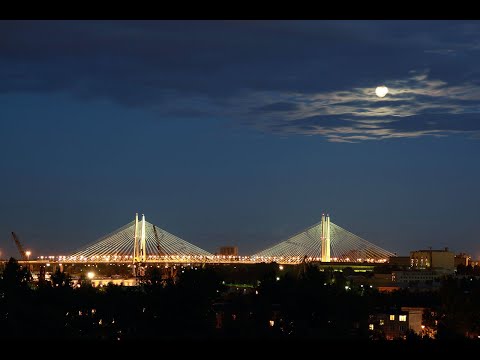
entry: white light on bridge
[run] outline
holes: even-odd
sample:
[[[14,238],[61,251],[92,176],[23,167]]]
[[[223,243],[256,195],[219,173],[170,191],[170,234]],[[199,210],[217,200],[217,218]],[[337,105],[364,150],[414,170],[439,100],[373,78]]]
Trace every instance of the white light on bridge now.
[[[91,280],[95,277],[95,273],[93,272],[88,272],[87,274],[87,278]]]

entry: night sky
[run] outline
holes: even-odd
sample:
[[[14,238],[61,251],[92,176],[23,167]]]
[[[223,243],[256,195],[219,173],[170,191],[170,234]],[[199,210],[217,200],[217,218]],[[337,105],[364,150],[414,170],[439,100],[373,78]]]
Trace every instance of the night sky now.
[[[480,117],[480,22],[432,21],[114,21],[20,22],[0,21],[0,211],[1,257],[18,254],[9,233],[14,230],[34,255],[66,254],[133,220],[135,212],[145,213],[147,220],[213,253],[222,245],[238,245],[241,254],[251,255],[319,221],[323,211],[329,213],[333,222],[380,246],[403,255],[414,249],[448,247],[456,252],[464,251],[480,259]],[[375,96],[375,87],[386,84],[390,91],[384,99]]]

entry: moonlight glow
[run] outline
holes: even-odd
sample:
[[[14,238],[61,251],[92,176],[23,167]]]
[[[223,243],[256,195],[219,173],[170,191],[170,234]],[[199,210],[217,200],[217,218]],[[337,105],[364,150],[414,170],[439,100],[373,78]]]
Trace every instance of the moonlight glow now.
[[[389,90],[388,89],[386,86],[380,86],[376,88],[375,92],[378,97],[382,98],[386,96]]]

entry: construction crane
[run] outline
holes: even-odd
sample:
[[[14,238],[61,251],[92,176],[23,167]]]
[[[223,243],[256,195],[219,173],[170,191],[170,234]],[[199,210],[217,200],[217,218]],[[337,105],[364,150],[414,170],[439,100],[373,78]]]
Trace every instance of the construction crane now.
[[[13,232],[11,232],[13,239],[22,258],[22,260],[28,260],[28,258],[27,254],[24,249],[17,235]]]

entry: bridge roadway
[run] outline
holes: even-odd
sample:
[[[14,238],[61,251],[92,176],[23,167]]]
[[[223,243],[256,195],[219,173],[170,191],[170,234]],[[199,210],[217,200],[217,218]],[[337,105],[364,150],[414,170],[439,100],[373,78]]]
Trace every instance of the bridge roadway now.
[[[49,272],[55,271],[58,266],[62,268],[65,266],[80,266],[84,265],[88,266],[103,265],[120,265],[129,266],[134,264],[130,261],[87,261],[53,260],[49,261],[44,259],[42,260],[19,261],[20,264],[29,264],[32,271],[37,272],[42,264],[51,270]],[[212,266],[221,265],[253,265],[262,263],[262,261],[249,259],[242,259],[217,259],[214,261],[181,261],[169,260],[171,261],[148,260],[145,264],[163,264],[165,268],[174,267],[175,265],[182,266],[195,266],[208,265]],[[321,269],[331,269],[337,271],[341,271],[347,267],[351,268],[357,272],[373,271],[375,266],[387,266],[389,262],[382,262],[378,263],[372,262],[349,262],[345,261],[329,262],[321,262],[318,260],[307,260],[306,262],[315,264]],[[289,265],[293,266],[298,265],[302,262],[276,261],[274,262],[280,265]],[[270,263],[275,261],[269,261]]]
[[[141,263],[156,264],[245,264],[268,263],[274,262],[279,264],[286,265],[290,264],[293,265],[302,263],[304,261],[310,263],[321,263],[319,256],[316,258],[309,257],[304,259],[300,257],[273,257],[269,258],[263,257],[259,257],[255,258],[246,256],[230,256],[198,257],[181,257],[171,256],[173,257],[153,258],[148,259]],[[93,264],[98,263],[107,264],[134,264],[133,260],[129,258],[117,259],[87,259],[75,260],[58,257],[47,257],[43,259],[27,260],[17,260],[21,264],[85,264]],[[375,265],[388,263],[388,259],[383,259],[379,261],[374,261],[370,259],[366,260],[359,259],[356,261],[350,261],[350,258],[342,261],[332,261],[324,264],[328,264],[332,265],[337,264],[345,266],[346,264],[375,266]],[[5,262],[8,260],[1,260]]]

